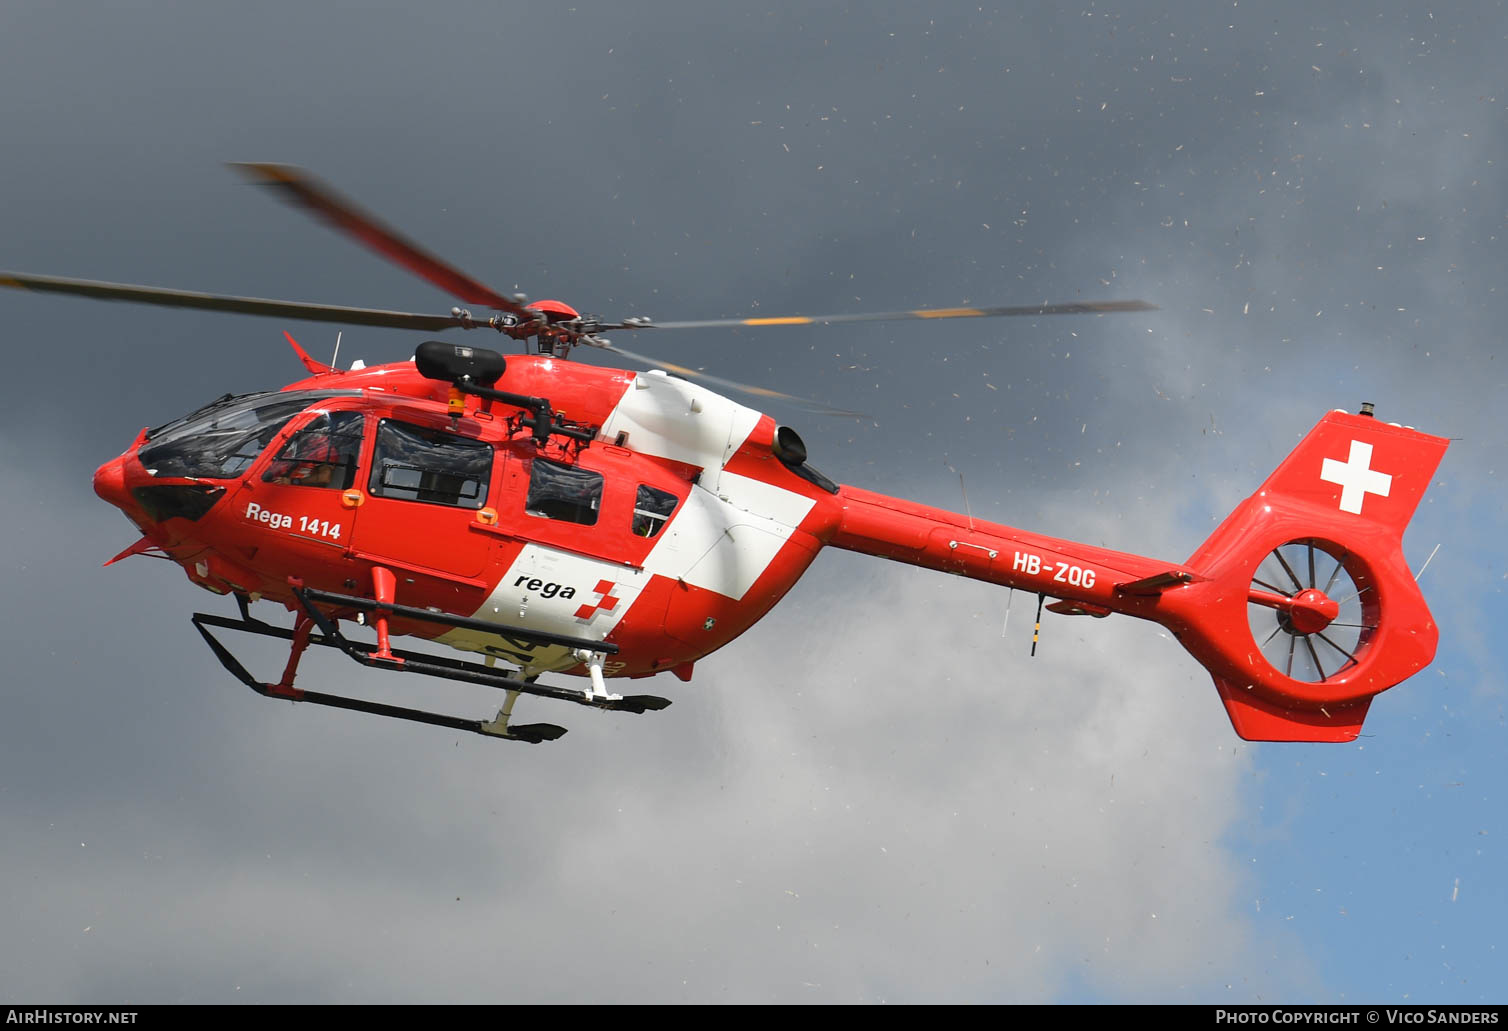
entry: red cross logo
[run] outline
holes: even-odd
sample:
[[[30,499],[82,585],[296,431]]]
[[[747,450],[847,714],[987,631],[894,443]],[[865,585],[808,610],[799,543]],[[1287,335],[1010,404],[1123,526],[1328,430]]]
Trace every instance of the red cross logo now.
[[[601,600],[594,605],[583,605],[576,611],[575,616],[578,620],[589,621],[600,611],[612,611],[617,605],[620,599],[614,597],[611,593],[615,586],[614,582],[603,579],[599,581],[593,591],[601,596]]]

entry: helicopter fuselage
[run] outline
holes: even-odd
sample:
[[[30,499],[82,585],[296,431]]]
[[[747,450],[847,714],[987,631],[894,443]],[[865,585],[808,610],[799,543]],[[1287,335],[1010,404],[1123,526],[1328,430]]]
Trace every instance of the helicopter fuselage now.
[[[469,398],[453,407],[448,386],[422,377],[410,362],[345,372],[325,370],[272,394],[227,403],[140,437],[125,454],[101,467],[95,478],[96,492],[126,513],[152,545],[183,566],[192,581],[212,591],[294,605],[293,582],[331,592],[370,594],[374,566],[393,572],[397,600],[406,606],[594,641],[611,640],[619,649],[602,666],[606,676],[643,676],[670,670],[688,679],[693,661],[727,644],[758,620],[795,584],[837,525],[834,493],[795,472],[774,453],[775,421],[695,384],[656,372],[637,374],[536,356],[511,357],[501,385],[516,393],[547,398],[558,417],[594,430],[590,443],[555,435],[541,443],[514,409]],[[399,618],[390,628],[498,659],[529,672],[586,672],[571,648]],[[222,433],[238,419],[252,436],[227,460],[209,454],[209,469],[174,463],[174,430],[191,441]],[[298,477],[298,469],[337,464],[289,452],[309,429],[333,426],[351,443],[335,475]],[[279,424],[262,427],[255,417],[258,402]],[[172,502],[179,496],[201,499],[202,513]]]
[[[826,545],[1030,591],[1059,614],[1098,616],[1119,613],[1162,623],[1211,672],[1236,727],[1244,736],[1278,740],[1351,740],[1372,697],[1431,661],[1437,635],[1398,542],[1448,442],[1368,416],[1328,413],[1266,483],[1181,564],[1049,537],[834,483],[807,465],[805,446],[791,430],[702,386],[659,372],[636,374],[535,355],[507,359],[486,350],[425,344],[411,362],[341,373],[302,355],[314,375],[277,392],[223,399],[157,430],[144,430],[128,451],[96,472],[95,491],[125,512],[144,534],[125,554],[156,550],[180,564],[195,583],[219,593],[281,602],[299,617],[293,632],[209,618],[212,625],[292,637],[295,651],[281,685],[256,683],[196,622],[228,669],[259,690],[291,698],[293,668],[314,627],[362,662],[487,682],[491,672],[388,650],[387,636],[410,634],[483,656],[517,674],[499,686],[522,689],[546,671],[591,677],[586,704],[660,706],[666,699],[609,695],[603,677],[691,676],[693,663],[745,632],[788,592]],[[377,648],[353,649],[334,629],[340,620],[364,621],[373,614]],[[321,696],[322,702],[435,722],[436,716]],[[464,370],[483,372],[496,387],[479,386]],[[1268,555],[1282,573],[1256,569]]]

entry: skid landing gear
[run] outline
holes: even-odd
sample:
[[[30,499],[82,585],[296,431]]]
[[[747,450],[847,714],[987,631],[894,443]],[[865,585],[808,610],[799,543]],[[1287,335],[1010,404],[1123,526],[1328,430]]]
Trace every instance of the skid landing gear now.
[[[352,710],[475,733],[489,737],[533,743],[558,739],[567,729],[551,723],[515,725],[510,722],[513,705],[521,693],[605,710],[641,713],[667,708],[671,700],[651,695],[620,696],[594,690],[587,692],[538,684],[532,677],[512,677],[488,665],[348,640],[340,633],[337,622],[314,607],[310,596],[318,592],[295,589],[303,608],[291,631],[251,617],[244,599],[239,597],[241,620],[196,612],[191,620],[221,664],[242,683],[264,696]],[[507,691],[505,703],[492,720],[477,720],[295,688],[294,683],[299,660],[310,645],[338,648],[349,657],[367,666],[477,684]],[[244,632],[291,641],[290,657],[280,682],[274,684],[258,681],[210,631],[210,627]],[[425,613],[433,622],[446,623],[458,618]],[[604,646],[600,641],[591,643],[599,652]],[[515,629],[498,627],[515,637]]]

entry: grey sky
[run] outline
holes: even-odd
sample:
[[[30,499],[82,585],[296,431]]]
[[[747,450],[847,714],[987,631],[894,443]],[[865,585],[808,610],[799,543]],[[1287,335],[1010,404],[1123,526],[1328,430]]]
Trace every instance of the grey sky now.
[[[1124,317],[641,335],[629,347],[873,415],[855,423],[772,410],[802,429],[815,465],[838,480],[960,509],[959,469],[974,515],[1108,546],[1181,560],[1329,408],[1376,401],[1380,416],[1457,438],[1405,544],[1415,568],[1443,541],[1422,583],[1443,634],[1437,665],[1376,701],[1362,742],[1330,749],[1241,745],[1201,668],[1150,625],[1049,618],[1037,658],[1027,658],[1032,606],[993,589],[833,552],[763,624],[668,688],[672,709],[636,718],[529,708],[572,732],[532,749],[257,699],[224,674],[187,624],[188,612],[226,608],[164,563],[98,564],[132,540],[129,526],[90,493],[89,475],[136,433],[226,391],[276,387],[301,374],[279,331],[328,355],[331,328],[16,295],[0,297],[10,343],[0,411],[6,717],[0,721],[0,1001],[917,1001],[1501,999],[1503,781],[1501,371],[1504,125],[1501,4],[1099,4],[1055,11],[837,4],[720,10],[706,5],[141,5],[106,11],[13,1],[0,11],[0,268],[344,304],[443,312],[454,302],[238,181],[219,162],[268,159],[307,166],[477,278],[614,317],[692,318],[1141,296],[1162,310]],[[309,664],[309,684],[483,713],[493,698],[362,674],[326,658]],[[352,329],[341,358],[406,358],[418,337]],[[277,651],[249,646],[258,670],[281,668]]]

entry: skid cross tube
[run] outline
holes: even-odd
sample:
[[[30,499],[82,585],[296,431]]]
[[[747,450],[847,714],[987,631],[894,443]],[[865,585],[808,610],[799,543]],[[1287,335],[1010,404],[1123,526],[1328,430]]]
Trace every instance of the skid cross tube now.
[[[633,695],[611,700],[599,699],[588,700],[581,691],[541,684],[514,678],[478,663],[401,649],[392,649],[393,660],[378,657],[376,646],[366,642],[353,641],[341,634],[335,622],[302,598],[305,613],[313,620],[321,633],[309,635],[308,644],[337,648],[355,661],[370,667],[432,676],[564,701],[599,709],[640,713],[667,707],[670,700],[651,695]],[[196,612],[192,622],[209,638],[202,624],[290,640],[294,632],[253,619],[237,620]],[[256,689],[261,693],[276,697],[283,696],[270,685],[259,684]],[[224,664],[223,647],[214,641],[211,646]],[[246,681],[236,669],[226,666],[235,676]],[[304,596],[307,592],[299,588],[295,593]]]
[[[281,687],[257,681],[237,658],[208,631],[205,624],[291,640],[295,633],[254,620],[235,620],[203,613],[194,613],[191,621],[224,667],[241,682],[263,696],[350,710],[475,733],[485,736],[536,743],[559,738],[567,729],[551,724],[538,724],[510,727],[502,733],[489,729],[489,722],[328,694]],[[311,634],[307,643],[336,646],[335,642],[325,637]]]
[[[224,668],[249,688],[266,697],[298,701],[373,714],[529,743],[558,739],[567,730],[552,724],[509,726],[499,732],[497,721],[472,720],[443,714],[265,683],[257,680],[233,654],[209,632],[209,627],[240,631],[295,642],[296,632],[251,618],[238,619],[197,612],[190,619]],[[342,635],[333,621],[304,601],[306,611],[321,632],[308,634],[306,644],[337,648],[356,661],[369,666],[478,684],[502,690],[568,702],[604,710],[640,713],[666,708],[671,702],[655,695],[634,695],[610,700],[585,698],[581,692],[512,678],[480,664],[404,650],[393,650],[394,660],[378,658],[375,645],[350,640]]]

